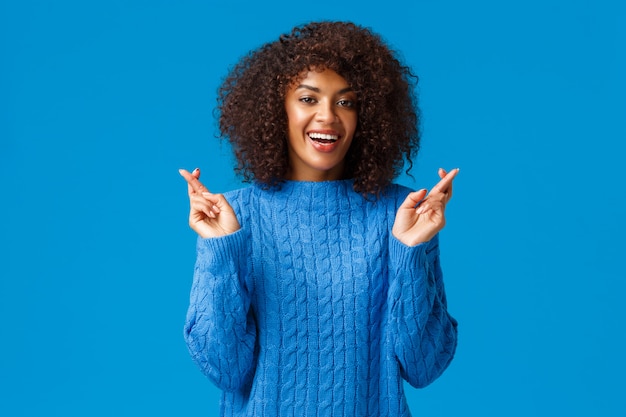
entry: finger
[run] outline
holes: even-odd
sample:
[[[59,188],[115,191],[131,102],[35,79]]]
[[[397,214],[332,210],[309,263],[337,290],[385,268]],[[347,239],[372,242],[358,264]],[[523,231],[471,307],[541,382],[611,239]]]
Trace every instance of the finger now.
[[[453,184],[451,182],[447,189],[445,192],[446,199],[446,203],[451,199],[452,195]],[[441,168],[440,167],[438,171],[440,178],[442,178],[443,179],[448,173],[445,169]]]
[[[199,169],[195,169],[192,174],[185,170],[180,168],[179,172],[181,176],[185,179],[188,184],[188,191],[190,195],[193,193],[200,193],[208,190],[198,179],[200,173]]]
[[[212,206],[212,210],[216,213],[220,213],[221,211],[219,207],[220,204],[221,206],[221,200],[220,196],[212,194],[208,192],[203,192],[202,195],[205,198],[210,202]]]
[[[445,177],[448,173],[445,169],[441,168],[438,169],[438,174],[441,179],[445,178]],[[450,184],[447,191],[446,190],[446,194],[448,200],[451,196],[452,190],[452,184]]]
[[[423,200],[427,193],[427,189],[422,189],[417,191],[409,193],[408,195],[400,207],[402,209],[413,209]]]
[[[416,214],[421,215],[425,214],[431,211],[435,212],[439,211],[442,212],[445,210],[445,206],[443,202],[437,200],[433,200],[429,198],[423,201],[425,202],[419,206],[416,211]]]
[[[431,194],[440,192],[443,193],[449,192],[448,191],[451,186],[453,180],[459,172],[458,168],[452,170],[443,177],[433,188],[430,193]]]
[[[428,204],[420,204],[416,209],[416,214],[421,215],[425,213],[430,209],[430,205]]]
[[[195,193],[192,186],[188,181],[187,183],[188,191],[188,195],[190,196]],[[186,178],[185,178],[186,180],[188,179]],[[194,171],[195,173],[195,170]]]
[[[190,205],[193,212],[199,212],[203,213],[209,217],[216,218],[216,214],[219,213],[219,208],[216,213],[216,207],[215,203],[203,197],[196,195],[192,195],[190,198]]]

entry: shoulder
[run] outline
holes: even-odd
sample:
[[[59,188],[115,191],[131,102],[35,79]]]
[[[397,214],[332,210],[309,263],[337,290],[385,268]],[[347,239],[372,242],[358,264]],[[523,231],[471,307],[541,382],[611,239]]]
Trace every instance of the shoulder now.
[[[227,191],[223,193],[224,197],[232,204],[243,198],[248,198],[252,190],[253,186],[248,186],[240,188],[233,190]]]
[[[255,183],[243,187],[222,193],[225,198],[232,207],[237,215],[249,215],[259,210],[261,205],[262,206],[272,205],[272,190],[268,189],[261,184]]]
[[[255,186],[252,185],[224,192],[223,195],[227,201],[232,207],[238,217],[243,216],[247,216],[251,206],[255,206],[251,202],[253,197]]]
[[[394,196],[405,196],[412,192],[413,190],[403,185],[395,183],[391,184],[385,188],[385,192],[393,195]]]
[[[403,185],[395,183],[386,186],[380,198],[383,201],[387,204],[395,208],[398,208],[406,198],[413,190]]]

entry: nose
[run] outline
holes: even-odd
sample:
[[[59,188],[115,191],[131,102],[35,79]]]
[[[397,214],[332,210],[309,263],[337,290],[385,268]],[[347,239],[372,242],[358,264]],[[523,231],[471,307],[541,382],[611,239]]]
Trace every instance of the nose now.
[[[337,117],[333,103],[329,100],[328,102],[320,103],[316,116],[318,122],[329,124],[333,123],[337,121]]]

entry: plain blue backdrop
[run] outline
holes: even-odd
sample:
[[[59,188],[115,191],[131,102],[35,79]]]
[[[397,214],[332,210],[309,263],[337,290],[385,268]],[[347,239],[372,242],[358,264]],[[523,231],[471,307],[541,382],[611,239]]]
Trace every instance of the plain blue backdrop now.
[[[0,333],[0,416],[217,416],[219,394],[192,363],[183,341],[182,330],[193,269],[195,237],[187,225],[188,204],[185,185],[176,169],[202,167],[204,182],[219,193],[242,185],[233,173],[229,149],[215,138],[214,104],[217,87],[230,66],[247,51],[275,38],[295,25],[317,19],[353,20],[380,33],[418,74],[423,123],[423,145],[412,178],[403,175],[398,181],[417,189],[435,184],[437,167],[461,167],[441,242],[450,310],[460,323],[460,342],[455,360],[442,378],[423,390],[408,389],[409,404],[415,415],[462,416],[625,416],[626,274],[623,261],[626,205],[623,170],[626,136],[626,10],[622,1],[470,1],[344,2],[59,1],[0,1]]]

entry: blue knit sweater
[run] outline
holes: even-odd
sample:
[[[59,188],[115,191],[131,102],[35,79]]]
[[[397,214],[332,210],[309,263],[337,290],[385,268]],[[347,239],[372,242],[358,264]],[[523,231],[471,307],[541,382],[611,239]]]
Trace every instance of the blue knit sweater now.
[[[439,260],[438,239],[409,248],[391,236],[391,230],[397,209],[410,190],[395,184],[387,189],[384,197],[376,201],[368,201],[354,191],[352,180],[324,182],[288,182],[279,190],[264,190],[257,185],[225,194],[243,227],[238,232],[222,237],[197,240],[197,259],[185,329],[185,336],[191,355],[200,368],[223,391],[221,416],[386,416],[401,417],[410,415],[403,390],[402,379],[417,387],[423,387],[437,378],[450,363],[456,348],[456,321],[448,314]]]

